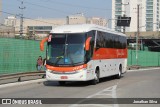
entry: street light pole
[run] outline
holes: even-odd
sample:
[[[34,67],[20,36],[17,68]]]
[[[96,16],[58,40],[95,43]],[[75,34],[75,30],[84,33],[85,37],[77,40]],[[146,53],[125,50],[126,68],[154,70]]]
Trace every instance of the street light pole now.
[[[158,36],[156,37],[160,38],[160,31],[159,30],[160,22],[158,20],[158,31],[157,29]],[[156,24],[157,24],[157,23],[156,22]]]
[[[125,26],[123,26],[123,32],[125,35]],[[127,16],[125,15],[124,13],[123,17]]]
[[[136,43],[136,65],[138,65],[138,43],[139,31],[139,7],[140,5],[138,3],[137,8],[137,30]]]
[[[160,30],[159,32],[160,26],[160,21],[158,21],[158,37],[160,40]]]

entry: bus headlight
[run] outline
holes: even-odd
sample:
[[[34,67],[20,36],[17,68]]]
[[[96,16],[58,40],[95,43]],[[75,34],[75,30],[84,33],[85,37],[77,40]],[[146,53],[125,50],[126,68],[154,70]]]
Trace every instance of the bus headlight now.
[[[82,68],[84,69],[77,70],[77,72],[82,72],[87,70],[87,68]]]
[[[73,74],[86,71],[87,69],[88,68],[84,68],[79,70],[73,71],[64,72],[62,71],[63,72],[58,71],[46,70],[49,72],[55,74]]]

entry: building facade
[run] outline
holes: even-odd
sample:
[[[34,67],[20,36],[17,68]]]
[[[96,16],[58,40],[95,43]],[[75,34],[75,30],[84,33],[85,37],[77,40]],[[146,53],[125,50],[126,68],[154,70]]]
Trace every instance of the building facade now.
[[[44,19],[40,18],[36,19],[24,19],[23,22],[23,34],[26,35],[38,36],[42,37],[47,36],[52,29],[57,26],[69,24],[96,24],[102,26],[106,26],[107,22],[106,19],[97,17],[87,18],[82,14],[84,13],[77,13],[79,14],[71,15],[67,16],[66,18],[50,19]],[[18,35],[20,34],[20,19],[15,19],[17,18],[13,16],[9,16],[9,17],[5,19],[4,25],[9,26],[11,26],[15,28],[15,34]]]
[[[5,17],[4,23],[6,26],[10,26],[15,27],[16,23],[16,17],[14,16],[10,16],[6,18]]]
[[[82,24],[86,23],[86,17],[82,14],[84,13],[78,13],[74,15],[71,15],[67,16],[66,21],[66,23],[70,25],[73,24]]]
[[[11,26],[8,26],[0,25],[0,38],[3,37],[11,37],[11,38],[15,36],[15,28]]]
[[[36,19],[24,19],[23,24],[23,34],[26,35],[38,36],[43,37],[47,36],[52,29],[53,28],[57,26],[66,24],[66,20],[65,18],[53,19],[45,19],[40,18]],[[16,22],[14,26],[15,26],[15,34],[19,35],[20,31],[20,19],[16,19],[16,21],[14,22]],[[9,22],[12,20],[7,20],[5,22]],[[6,24],[8,23],[4,23]]]
[[[91,17],[93,18],[88,18],[87,21],[87,23],[92,24],[94,24],[102,26],[107,27],[107,20],[103,18],[95,17]]]
[[[126,28],[126,31],[129,32],[136,32],[137,30],[137,7],[138,3],[140,5],[139,12],[139,25],[140,31],[159,31],[159,27],[160,15],[159,17],[160,11],[160,0],[112,0],[112,29],[119,31],[117,30],[122,31],[122,27],[117,27],[116,24],[118,16],[123,16],[125,13],[125,16],[130,17],[131,17],[131,20],[130,27]]]

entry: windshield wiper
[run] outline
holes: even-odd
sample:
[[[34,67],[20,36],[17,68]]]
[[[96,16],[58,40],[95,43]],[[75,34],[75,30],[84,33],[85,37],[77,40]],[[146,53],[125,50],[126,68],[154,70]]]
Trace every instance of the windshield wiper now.
[[[75,65],[84,64],[85,62],[83,60],[82,62],[74,63]]]
[[[56,58],[55,65],[57,65],[57,64],[60,60],[61,59],[65,57],[64,53],[65,55],[65,51],[62,51],[64,52],[62,54],[63,56],[57,56]],[[64,49],[65,50],[65,46],[64,45]]]
[[[60,60],[61,59],[65,57],[63,56],[59,56],[55,58],[58,60],[55,61],[55,65],[57,65],[57,64]]]

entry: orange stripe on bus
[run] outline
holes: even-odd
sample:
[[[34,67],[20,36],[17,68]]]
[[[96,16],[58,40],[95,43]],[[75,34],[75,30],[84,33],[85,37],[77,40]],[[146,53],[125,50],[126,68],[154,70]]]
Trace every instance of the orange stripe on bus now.
[[[78,70],[85,68],[87,68],[87,64],[82,64],[84,65],[81,65],[73,67],[56,67],[48,65],[46,65],[46,67],[47,69],[59,72],[70,72]]]
[[[110,59],[123,58],[127,58],[128,53],[127,55],[127,49],[119,49],[105,48],[101,48],[97,50],[95,49],[93,57],[94,60],[101,59]]]

